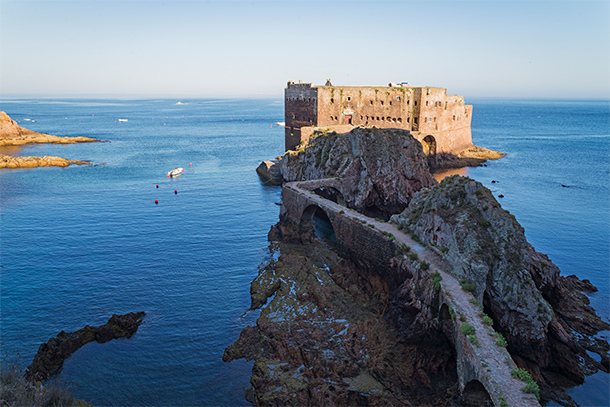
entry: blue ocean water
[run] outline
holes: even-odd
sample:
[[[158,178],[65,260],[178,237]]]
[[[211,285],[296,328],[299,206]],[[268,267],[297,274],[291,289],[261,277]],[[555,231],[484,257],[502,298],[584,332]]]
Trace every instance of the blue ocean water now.
[[[105,323],[112,314],[144,310],[148,315],[133,338],[86,345],[66,361],[60,378],[78,383],[77,396],[97,405],[247,405],[243,395],[249,384],[251,361],[222,362],[223,349],[237,339],[244,326],[255,323],[256,313],[249,313],[249,285],[258,272],[258,266],[269,258],[267,233],[278,218],[281,189],[261,184],[254,170],[261,161],[283,154],[283,129],[274,123],[283,120],[282,99],[240,100],[149,100],[3,99],[0,108],[28,129],[63,136],[87,136],[109,141],[105,143],[27,146],[10,154],[63,157],[91,161],[97,165],[0,171],[1,337],[3,351],[19,351],[24,365],[29,364],[41,343],[61,332]],[[473,100],[473,143],[507,153],[505,158],[463,172],[486,185],[525,228],[527,237],[536,249],[549,255],[564,273],[590,279],[600,290],[591,296],[591,303],[607,321],[609,316],[610,207],[609,202],[610,105],[609,101]],[[571,392],[582,405],[608,405],[608,375],[599,373]],[[185,174],[176,179],[168,179],[165,174],[175,167],[185,167]]]

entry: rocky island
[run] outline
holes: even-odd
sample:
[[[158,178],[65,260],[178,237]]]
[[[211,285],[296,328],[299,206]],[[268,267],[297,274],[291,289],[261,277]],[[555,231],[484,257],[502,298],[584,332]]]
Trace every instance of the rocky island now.
[[[31,144],[51,143],[56,144],[71,144],[85,142],[99,142],[99,140],[86,137],[62,137],[34,132],[20,126],[4,112],[0,111],[0,147],[11,146],[21,146]],[[57,166],[64,167],[73,164],[81,165],[86,164],[91,164],[90,162],[77,160],[70,160],[58,157],[16,157],[0,154],[0,168],[29,168],[43,166]]]
[[[553,400],[563,405],[577,405],[563,389],[582,382],[587,374],[610,369],[609,344],[595,334],[610,327],[591,309],[586,293],[596,290],[590,283],[575,276],[563,277],[550,259],[530,246],[518,221],[499,204],[488,189],[472,179],[455,176],[438,183],[430,174],[428,160],[419,142],[406,131],[393,129],[357,128],[346,134],[318,131],[296,150],[287,151],[278,163],[285,186],[279,221],[269,232],[271,258],[251,285],[251,309],[262,309],[256,325],[244,328],[238,340],[225,350],[224,361],[242,358],[254,361],[251,385],[245,397],[256,405],[537,405],[539,401]]]

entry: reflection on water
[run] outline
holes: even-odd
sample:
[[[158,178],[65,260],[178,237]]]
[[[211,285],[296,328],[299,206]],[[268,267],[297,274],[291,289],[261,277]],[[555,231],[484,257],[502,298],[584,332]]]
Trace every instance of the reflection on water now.
[[[22,146],[0,146],[0,154],[11,156],[18,156],[22,148]]]
[[[433,174],[433,177],[440,183],[444,178],[455,175],[466,176],[468,175],[468,167],[463,167],[465,168],[456,168],[444,170],[441,171]]]

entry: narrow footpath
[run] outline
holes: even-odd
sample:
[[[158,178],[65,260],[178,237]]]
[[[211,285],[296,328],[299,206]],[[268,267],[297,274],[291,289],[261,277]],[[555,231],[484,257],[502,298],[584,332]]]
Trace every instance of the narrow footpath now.
[[[437,270],[442,277],[441,286],[443,293],[451,303],[456,313],[455,324],[469,324],[474,327],[478,345],[465,341],[475,355],[480,365],[474,368],[484,375],[492,389],[486,387],[495,406],[508,406],[512,407],[539,406],[539,402],[534,395],[522,391],[526,384],[522,381],[511,376],[511,371],[517,367],[506,349],[496,344],[497,339],[491,328],[483,323],[482,312],[479,307],[471,302],[474,298],[472,294],[463,290],[458,281],[451,273],[451,268],[447,262],[442,259],[442,254],[413,240],[410,236],[398,230],[397,225],[376,220],[354,211],[317,195],[302,187],[308,185],[307,181],[286,183],[283,188],[289,188],[301,194],[324,210],[339,214],[343,211],[342,216],[373,226],[376,231],[389,233],[394,236],[398,244],[404,243],[424,261],[430,264],[430,268],[425,272],[430,274]]]

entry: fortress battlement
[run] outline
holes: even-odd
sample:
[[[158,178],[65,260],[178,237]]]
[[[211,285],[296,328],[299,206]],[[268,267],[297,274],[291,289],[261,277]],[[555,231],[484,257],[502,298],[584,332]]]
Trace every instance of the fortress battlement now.
[[[322,127],[344,125],[385,128],[397,128],[407,130],[423,145],[425,154],[447,153],[456,154],[473,146],[471,134],[472,105],[466,105],[462,96],[448,95],[446,88],[423,86],[411,86],[407,83],[395,84],[391,83],[387,86],[334,86],[329,79],[324,86],[315,86],[311,83],[289,81],[285,90],[285,150],[293,150],[307,139],[306,135],[311,133],[311,127]]]

